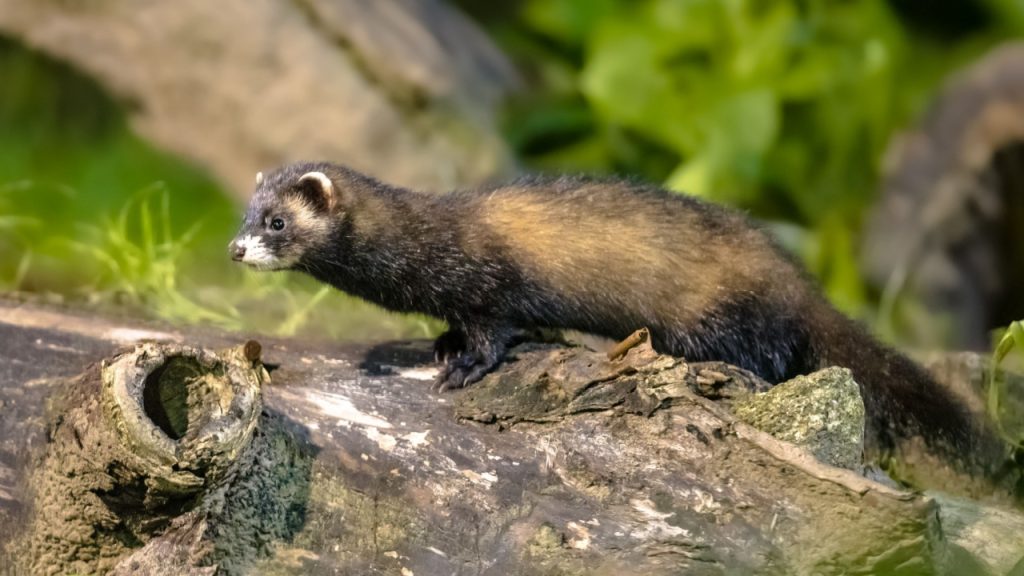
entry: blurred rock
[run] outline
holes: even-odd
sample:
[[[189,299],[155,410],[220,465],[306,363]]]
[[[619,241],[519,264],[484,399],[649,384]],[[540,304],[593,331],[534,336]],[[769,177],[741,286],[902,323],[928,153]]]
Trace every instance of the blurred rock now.
[[[939,505],[941,525],[949,547],[948,574],[999,575],[1020,574],[1011,570],[1024,560],[1024,516],[1018,511],[982,505],[978,503],[937,493],[928,493]]]
[[[114,0],[77,2],[40,2],[33,0],[0,0],[0,31],[92,75],[124,104],[135,130],[158,145],[205,166],[241,196],[248,195],[255,172],[297,159],[340,161],[392,183],[424,189],[437,189],[479,182],[509,170],[511,159],[495,128],[495,105],[518,79],[503,55],[474,24],[441,0],[401,0],[385,2],[350,0],[227,0],[217,3],[193,0],[171,2]]]

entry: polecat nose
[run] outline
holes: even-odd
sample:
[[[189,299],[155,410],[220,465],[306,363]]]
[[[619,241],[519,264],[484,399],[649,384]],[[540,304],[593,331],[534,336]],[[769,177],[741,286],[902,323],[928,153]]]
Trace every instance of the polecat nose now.
[[[234,261],[241,261],[244,257],[246,251],[245,247],[239,245],[233,241],[229,245],[229,252],[231,256]]]

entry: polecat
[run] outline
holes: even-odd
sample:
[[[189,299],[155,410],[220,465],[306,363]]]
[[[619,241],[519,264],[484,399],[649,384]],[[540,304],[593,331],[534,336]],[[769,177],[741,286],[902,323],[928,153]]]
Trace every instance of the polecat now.
[[[720,360],[745,368],[774,383],[830,365],[850,367],[861,387],[868,417],[865,449],[872,458],[891,455],[898,440],[918,436],[947,460],[968,458],[1002,449],[995,438],[979,429],[957,398],[912,361],[875,341],[857,325],[832,308],[804,273],[768,236],[737,212],[644,184],[578,178],[526,179],[495,187],[434,195],[390,186],[347,168],[327,163],[301,163],[259,177],[242,229],[229,247],[234,259],[261,269],[299,269],[339,289],[395,311],[424,313],[446,320],[452,329],[437,340],[435,350],[448,358],[436,384],[442,389],[463,387],[477,381],[501,361],[518,331],[540,327],[574,329],[621,340],[639,327],[649,327],[654,349],[693,361]]]

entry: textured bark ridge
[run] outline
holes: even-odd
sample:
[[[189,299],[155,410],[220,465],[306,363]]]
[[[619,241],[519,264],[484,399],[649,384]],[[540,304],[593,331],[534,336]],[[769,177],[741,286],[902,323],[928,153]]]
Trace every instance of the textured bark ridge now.
[[[0,445],[0,566],[19,566],[19,573],[138,574],[690,574],[1005,574],[1024,554],[1024,517],[1013,510],[907,492],[820,460],[842,464],[849,451],[818,450],[822,436],[857,445],[847,428],[814,421],[812,405],[833,406],[830,417],[860,419],[845,370],[828,370],[759,394],[767,385],[748,373],[720,363],[687,363],[638,344],[614,360],[583,348],[533,344],[520,346],[498,372],[462,392],[434,394],[429,342],[391,343],[371,348],[266,340],[259,358],[275,369],[268,376],[252,345],[241,345],[225,334],[155,331],[26,307],[6,307],[0,327],[0,354],[9,364],[0,386],[6,437]],[[776,438],[732,416],[739,407],[751,414],[793,409],[797,445]],[[795,397],[818,385],[805,408],[792,408],[781,400],[790,385]],[[44,357],[58,377],[40,378],[39,360]],[[122,352],[126,340],[151,339]],[[39,398],[58,397],[47,412]],[[96,356],[110,358],[102,364],[84,365]],[[787,434],[778,419],[768,426]]]
[[[518,83],[514,69],[481,30],[442,0],[367,2],[360,0],[178,0],[171,2],[116,0],[73,2],[0,0],[0,31],[91,76],[123,104],[135,130],[158,145],[206,167],[241,194],[249,192],[255,172],[296,159],[340,161],[391,182],[421,189],[443,189],[480,182],[508,170],[512,163],[496,127],[496,103]]]

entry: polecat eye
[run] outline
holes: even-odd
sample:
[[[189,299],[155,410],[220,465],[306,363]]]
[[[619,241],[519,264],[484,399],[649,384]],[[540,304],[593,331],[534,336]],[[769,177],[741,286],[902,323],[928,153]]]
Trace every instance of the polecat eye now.
[[[285,223],[283,219],[279,218],[273,218],[270,224],[271,229],[275,231],[279,231],[285,228]]]

